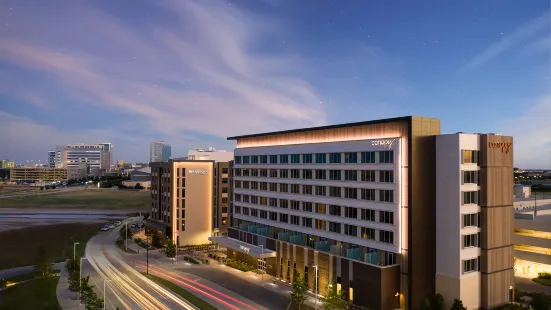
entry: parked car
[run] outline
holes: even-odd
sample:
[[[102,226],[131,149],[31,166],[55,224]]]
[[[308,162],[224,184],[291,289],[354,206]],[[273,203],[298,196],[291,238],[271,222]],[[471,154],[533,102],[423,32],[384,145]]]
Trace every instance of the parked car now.
[[[109,229],[113,229],[115,226],[111,224],[110,226],[109,224]]]
[[[106,227],[103,227],[102,226],[101,231],[106,231],[110,228]]]
[[[121,223],[122,222],[118,220],[114,222],[114,225],[120,225]]]
[[[131,223],[131,228],[137,228],[137,226],[134,222],[132,225]]]

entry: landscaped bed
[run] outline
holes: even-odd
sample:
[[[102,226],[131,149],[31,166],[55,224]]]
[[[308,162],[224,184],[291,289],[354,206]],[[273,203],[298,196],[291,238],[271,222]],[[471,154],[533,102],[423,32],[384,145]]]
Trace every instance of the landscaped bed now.
[[[537,283],[548,286],[551,286],[551,273],[547,272],[540,272],[539,274],[538,272],[538,277],[533,279],[532,280]]]

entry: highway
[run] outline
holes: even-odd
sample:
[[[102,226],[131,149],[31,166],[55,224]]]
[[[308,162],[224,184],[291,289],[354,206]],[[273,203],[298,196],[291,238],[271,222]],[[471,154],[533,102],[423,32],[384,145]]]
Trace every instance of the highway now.
[[[91,277],[93,284],[96,285],[99,291],[98,295],[103,294],[103,283],[107,278],[106,289],[107,309],[114,309],[117,307],[124,309],[198,309],[187,301],[150,280],[131,267],[119,253],[115,244],[118,234],[119,227],[104,233],[98,235],[94,237],[88,242],[85,253],[85,262],[83,262],[83,276],[87,274],[86,269],[86,260],[98,275]]]

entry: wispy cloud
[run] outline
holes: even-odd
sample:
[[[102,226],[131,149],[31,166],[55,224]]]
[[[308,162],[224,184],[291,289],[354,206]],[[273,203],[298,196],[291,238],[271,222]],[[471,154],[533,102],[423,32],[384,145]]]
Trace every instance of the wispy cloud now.
[[[68,101],[75,110],[80,106],[95,106],[104,111],[130,115],[136,119],[136,123],[163,136],[193,135],[198,132],[222,138],[235,134],[325,124],[326,116],[320,98],[304,78],[305,69],[297,60],[300,56],[281,53],[277,55],[254,52],[259,39],[276,35],[281,29],[279,21],[254,15],[231,6],[222,6],[202,1],[170,1],[154,2],[148,10],[152,14],[143,14],[131,24],[121,17],[110,15],[96,7],[79,1],[46,5],[41,2],[16,6],[10,16],[1,16],[9,19],[9,29],[0,33],[0,61],[19,68],[16,79],[27,79],[25,90],[3,86],[0,92],[37,106],[51,105],[62,112]],[[56,92],[55,98],[47,98],[39,89],[47,82],[51,91]],[[108,132],[119,132],[115,122],[108,127]]]
[[[539,17],[526,23],[509,33],[504,35],[499,41],[491,45],[485,50],[467,62],[465,66],[461,69],[460,73],[466,73],[476,69],[482,66],[491,60],[515,45],[535,35],[539,32],[547,28],[548,30],[550,23],[550,16],[549,12],[547,12]]]

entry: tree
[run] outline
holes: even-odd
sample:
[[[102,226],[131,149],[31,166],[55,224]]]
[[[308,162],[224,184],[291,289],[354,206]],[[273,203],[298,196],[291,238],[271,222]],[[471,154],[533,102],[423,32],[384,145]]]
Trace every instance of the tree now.
[[[348,309],[349,305],[349,304],[345,299],[345,293],[342,291],[337,291],[337,289],[336,284],[333,283],[329,288],[328,295],[323,301],[323,309],[326,310],[333,310]]]
[[[534,310],[549,310],[551,306],[551,302],[549,298],[546,294],[538,293],[532,295],[532,299],[531,304]]]
[[[160,239],[156,233],[153,233],[152,236],[152,244],[153,246],[158,248],[162,246]]]
[[[140,183],[136,183],[134,187],[134,189],[143,189],[143,188]]]
[[[444,310],[444,299],[443,297],[439,292],[432,297],[430,302],[431,308],[433,310]]]
[[[172,258],[176,256],[176,247],[173,241],[174,240],[168,239],[165,247],[165,251],[166,255],[168,258]]]
[[[66,269],[69,274],[68,280],[69,284],[69,290],[75,292],[79,291],[79,281],[80,273],[79,275],[80,267],[80,258],[78,257],[77,256],[75,260],[71,259],[67,260],[66,265]]]
[[[0,290],[1,290],[7,287],[7,280],[0,278]]]
[[[294,280],[292,286],[292,290],[290,294],[291,296],[291,303],[296,306],[297,306],[299,310],[301,306],[306,301],[307,297],[307,292],[308,288],[307,284],[304,280],[300,275],[299,273],[295,272],[294,276]]]
[[[425,298],[421,303],[421,304],[419,308],[419,310],[432,310],[431,304],[429,298]]]
[[[463,306],[463,305],[462,301],[458,299],[454,299],[453,306],[452,304],[451,310],[467,310],[467,308]]]
[[[41,277],[49,277],[53,275],[53,268],[51,263],[48,259],[45,248],[42,246],[40,246],[37,253],[35,270],[36,274],[40,276]]]

